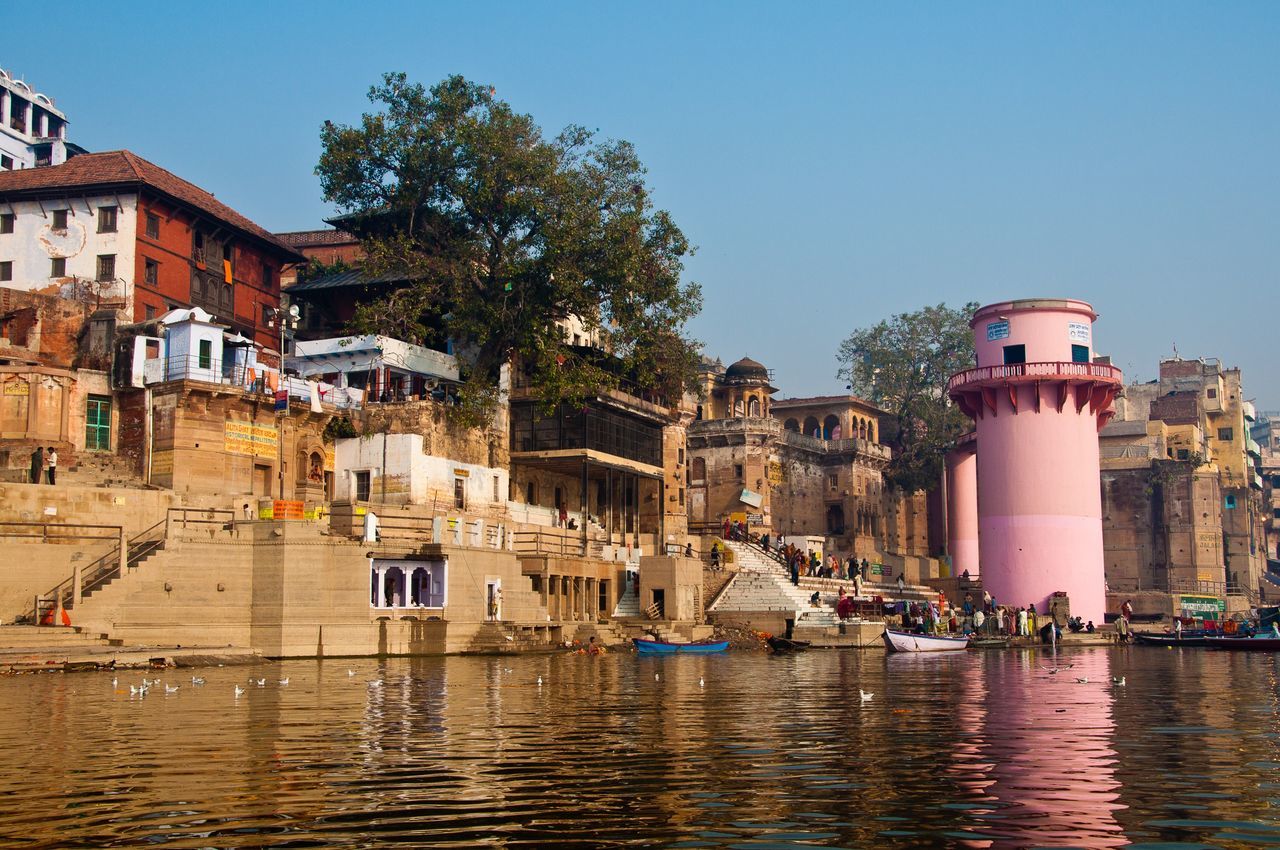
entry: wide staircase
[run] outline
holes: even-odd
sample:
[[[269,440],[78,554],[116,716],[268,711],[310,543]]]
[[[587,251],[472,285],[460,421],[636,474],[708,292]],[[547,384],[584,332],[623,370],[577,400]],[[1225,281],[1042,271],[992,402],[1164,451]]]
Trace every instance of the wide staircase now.
[[[783,612],[793,614],[795,628],[818,628],[835,627],[840,625],[833,608],[824,603],[814,607],[810,602],[812,593],[792,584],[783,565],[754,546],[738,541],[727,541],[726,545],[732,551],[739,570],[709,609],[709,613],[754,612]]]
[[[123,576],[133,572],[149,558],[164,550],[169,522],[168,517],[129,539],[127,543],[127,555],[122,561],[119,542],[110,551],[80,570],[80,604],[102,591]],[[37,624],[53,624],[56,620],[56,611],[60,604],[64,610],[76,607],[76,583],[73,575],[36,599],[33,608],[29,613],[30,621]],[[201,511],[201,514],[224,514],[228,520],[231,512]]]

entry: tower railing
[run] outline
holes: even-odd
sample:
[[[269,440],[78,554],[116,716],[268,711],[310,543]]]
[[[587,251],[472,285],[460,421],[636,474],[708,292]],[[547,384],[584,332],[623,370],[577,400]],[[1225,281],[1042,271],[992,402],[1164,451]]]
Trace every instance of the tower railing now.
[[[948,390],[964,385],[1011,379],[1026,378],[1030,379],[1062,377],[1121,382],[1122,370],[1113,365],[1059,361],[1045,361],[971,368],[953,375],[948,382]]]

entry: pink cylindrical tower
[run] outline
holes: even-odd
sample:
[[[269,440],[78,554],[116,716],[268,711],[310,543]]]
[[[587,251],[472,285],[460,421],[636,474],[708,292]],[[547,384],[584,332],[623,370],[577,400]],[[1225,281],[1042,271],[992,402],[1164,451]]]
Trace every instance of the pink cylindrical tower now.
[[[1105,607],[1105,590],[1097,430],[1112,416],[1111,403],[1123,380],[1119,368],[1092,362],[1092,324],[1097,315],[1086,302],[1061,299],[1028,299],[991,304],[978,310],[969,324],[974,328],[977,367],[951,377],[949,395],[976,424],[979,551],[983,584],[1000,605],[1023,606],[1032,603],[1043,613],[1053,592],[1062,591],[1069,595],[1072,614],[1102,624]]]
[[[961,438],[956,447],[946,457],[946,474],[948,550],[952,560],[952,574],[958,576],[966,573],[975,578],[980,575],[978,503],[976,446],[975,435],[971,432]]]

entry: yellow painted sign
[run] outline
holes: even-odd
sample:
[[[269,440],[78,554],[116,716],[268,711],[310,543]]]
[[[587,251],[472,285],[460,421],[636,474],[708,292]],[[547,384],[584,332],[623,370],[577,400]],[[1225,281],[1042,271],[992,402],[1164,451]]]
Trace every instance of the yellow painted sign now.
[[[165,476],[173,474],[174,464],[174,452],[170,450],[168,451],[157,451],[153,452],[151,460],[150,469],[153,476]]]
[[[29,396],[30,392],[29,384],[24,380],[12,380],[4,384],[3,395],[8,396]]]
[[[331,472],[335,470],[336,463],[335,456],[335,447],[332,445],[326,445],[324,448],[324,470]]]
[[[278,438],[276,429],[240,422],[226,422],[224,434],[224,450],[230,454],[270,458],[276,458],[278,451]]]
[[[776,461],[769,461],[767,468],[767,479],[770,484],[776,485],[782,483],[783,479],[783,468],[781,463]]]

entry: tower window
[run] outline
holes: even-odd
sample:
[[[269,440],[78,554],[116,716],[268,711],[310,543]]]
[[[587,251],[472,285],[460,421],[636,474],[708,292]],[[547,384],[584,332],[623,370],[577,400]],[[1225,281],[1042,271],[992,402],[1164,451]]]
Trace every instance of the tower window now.
[[[1088,346],[1074,344],[1071,346],[1072,354],[1072,362],[1081,363],[1090,363],[1089,350]]]
[[[1016,345],[1008,345],[1003,347],[1003,361],[1005,365],[1023,364],[1026,363],[1025,345],[1020,344]]]

